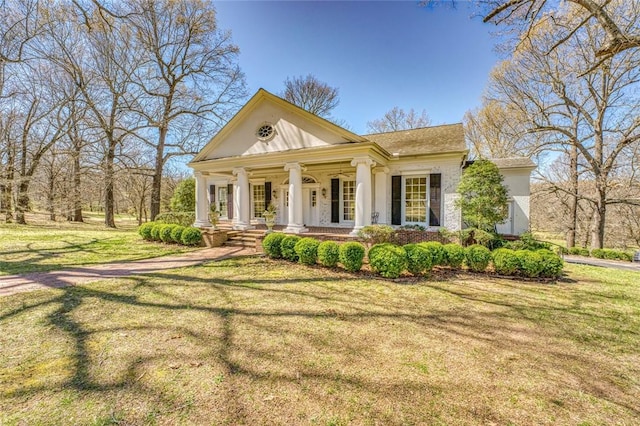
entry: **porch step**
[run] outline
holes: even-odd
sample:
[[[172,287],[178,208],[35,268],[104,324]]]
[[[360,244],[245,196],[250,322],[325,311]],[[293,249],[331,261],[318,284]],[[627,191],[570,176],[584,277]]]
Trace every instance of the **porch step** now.
[[[227,240],[224,244],[228,246],[241,247],[251,248],[255,250],[256,246],[256,242],[257,238],[262,237],[266,231],[262,230],[257,230],[252,230],[241,231],[237,230],[231,230],[227,231]]]

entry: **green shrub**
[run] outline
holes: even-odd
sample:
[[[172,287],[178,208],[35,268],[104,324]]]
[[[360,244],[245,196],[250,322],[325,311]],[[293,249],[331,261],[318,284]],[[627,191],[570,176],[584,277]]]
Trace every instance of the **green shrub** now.
[[[281,244],[282,240],[287,236],[282,233],[271,233],[266,235],[262,243],[263,250],[268,257],[275,259],[282,257],[281,248]]]
[[[373,246],[368,252],[369,263],[373,271],[378,273],[385,278],[396,278],[407,268],[407,254],[403,248],[390,243],[381,243]]]
[[[202,235],[200,229],[193,227],[186,227],[183,231],[181,235],[181,240],[182,244],[186,245],[195,246],[200,244],[202,240]]]
[[[531,250],[533,251],[541,249],[551,249],[551,244],[541,241],[535,240],[531,233],[524,233],[520,235],[519,240],[509,242],[505,244],[505,247],[514,250]]]
[[[165,224],[159,223],[154,223],[154,224],[151,229],[150,233],[152,241],[160,241],[160,233],[161,229],[165,226]]]
[[[487,247],[477,244],[475,244],[470,246],[465,249],[465,260],[467,265],[471,271],[477,272],[481,272],[485,271],[491,259],[491,253]]]
[[[138,231],[139,235],[145,240],[152,240],[151,231],[153,227],[156,224],[153,222],[147,222],[139,226]]]
[[[362,228],[358,231],[357,236],[365,242],[366,244],[371,245],[390,242],[394,235],[395,231],[391,226],[385,225],[370,225]]]
[[[161,227],[159,234],[161,241],[165,243],[172,243],[173,241],[172,236],[172,232],[175,225],[166,224]]]
[[[318,255],[318,247],[320,243],[317,239],[309,237],[300,239],[295,245],[294,249],[299,258],[299,262],[303,264],[310,265],[316,264]]]
[[[294,261],[298,261],[298,255],[295,250],[295,246],[301,237],[294,235],[286,235],[282,240],[280,246],[281,253],[282,257],[286,260]]]
[[[339,248],[339,258],[340,262],[346,270],[351,272],[355,272],[361,269],[365,253],[365,249],[363,245],[357,242],[349,242],[342,244]]]
[[[432,257],[432,266],[438,266],[446,264],[446,252],[443,245],[439,242],[432,241],[428,242],[417,243],[422,247],[428,250]]]
[[[568,251],[569,254],[589,257],[590,253],[588,249],[580,247],[571,247]]]
[[[632,261],[633,257],[632,255],[623,251],[610,249],[604,249],[604,259],[615,260]]]
[[[562,273],[563,267],[563,261],[558,255],[551,251],[546,249],[540,249],[535,252],[541,257],[542,261],[542,268],[540,274],[541,277],[550,278],[555,278],[559,277]]]
[[[512,275],[516,274],[519,270],[520,266],[520,262],[519,258],[513,250],[504,248],[495,250],[492,254],[492,258],[494,266],[495,271],[500,274],[505,275]]]
[[[520,265],[519,269],[522,274],[528,277],[533,278],[539,277],[544,267],[543,260],[542,256],[536,252],[528,250],[519,250],[515,252],[518,257]]]
[[[465,249],[458,244],[452,243],[443,245],[443,249],[445,250],[446,258],[446,264],[453,268],[460,268],[465,258]]]
[[[333,241],[324,241],[319,244],[317,252],[318,252],[318,260],[323,266],[332,268],[336,266],[339,260],[339,247],[337,243]]]
[[[407,261],[407,268],[410,273],[414,275],[420,275],[431,270],[432,266],[432,255],[429,250],[418,244],[407,244],[402,247],[406,251]]]
[[[180,225],[185,227],[193,225],[195,221],[195,212],[191,211],[192,212],[170,212],[162,213],[156,216],[155,221],[160,223],[171,224],[175,224]]]
[[[605,250],[603,249],[592,249],[590,255],[591,253],[591,256],[596,258],[603,259],[605,258]]]
[[[182,240],[181,237],[183,232],[186,227],[179,225],[173,225],[173,228],[171,232],[171,238],[174,243],[182,244]]]

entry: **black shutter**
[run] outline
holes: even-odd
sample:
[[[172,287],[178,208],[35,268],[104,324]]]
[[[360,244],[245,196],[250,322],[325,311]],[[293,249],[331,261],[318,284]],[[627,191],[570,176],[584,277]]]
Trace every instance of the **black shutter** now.
[[[214,205],[216,200],[215,195],[215,190],[216,192],[215,185],[209,185],[209,199],[210,205]]]
[[[441,174],[431,174],[430,177],[430,189],[429,191],[430,203],[429,226],[440,226],[441,220]]]
[[[233,184],[228,184],[227,187],[227,218],[229,219],[233,219],[233,205],[234,199],[233,188]]]
[[[340,180],[336,178],[331,179],[331,223],[339,223],[340,211],[339,198],[339,194]]]
[[[271,182],[265,182],[265,209],[268,209],[269,205],[271,204],[272,196]]]
[[[392,176],[391,195],[392,202],[391,205],[391,210],[392,216],[391,223],[394,225],[401,225],[402,221],[402,176]]]

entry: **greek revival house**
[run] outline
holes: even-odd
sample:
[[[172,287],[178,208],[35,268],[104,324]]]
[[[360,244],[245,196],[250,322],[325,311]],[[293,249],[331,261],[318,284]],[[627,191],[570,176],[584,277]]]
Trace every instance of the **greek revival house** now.
[[[221,219],[231,221],[234,229],[246,230],[264,222],[262,216],[266,207],[272,204],[277,208],[276,223],[284,226],[284,233],[304,233],[311,227],[349,228],[354,235],[361,227],[374,223],[393,225],[419,224],[433,230],[444,227],[454,231],[462,227],[460,211],[455,207],[456,191],[468,155],[462,124],[455,124],[378,134],[358,135],[306,111],[264,90],[260,89],[222,130],[218,132],[189,165],[194,169],[196,178],[196,226],[209,228],[208,210],[212,204],[221,212]],[[529,176],[535,166],[529,158],[496,160],[510,190],[509,217],[498,229],[504,234],[519,234],[529,229]]]

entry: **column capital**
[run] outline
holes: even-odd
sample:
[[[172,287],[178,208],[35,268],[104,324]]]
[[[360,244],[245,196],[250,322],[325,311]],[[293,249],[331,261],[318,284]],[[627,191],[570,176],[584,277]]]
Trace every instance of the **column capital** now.
[[[391,170],[387,167],[376,167],[371,171],[375,174],[382,173],[388,174],[390,171]]]
[[[232,169],[232,173],[234,176],[243,175],[248,175],[248,174],[247,170],[243,167],[237,167]]]
[[[306,167],[305,167],[299,163],[295,162],[291,162],[293,163],[286,163],[284,167],[285,172],[286,171],[295,170],[302,171],[306,171]]]
[[[363,164],[368,167],[375,166],[376,162],[370,158],[368,157],[354,157],[350,164],[354,167]]]

